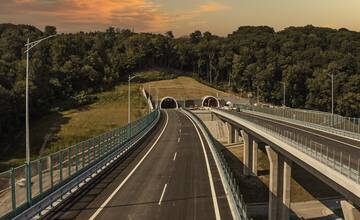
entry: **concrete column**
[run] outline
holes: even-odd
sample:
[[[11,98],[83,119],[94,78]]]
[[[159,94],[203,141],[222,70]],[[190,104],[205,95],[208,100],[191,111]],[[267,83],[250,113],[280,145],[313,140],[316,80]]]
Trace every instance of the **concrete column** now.
[[[224,122],[226,123],[226,125],[228,132],[228,144],[230,144],[234,143],[234,132],[235,134],[234,130],[234,126],[228,122]]]
[[[276,220],[277,218],[277,206],[278,186],[278,158],[278,154],[268,146],[266,146],[266,150],[270,163],[269,185],[269,200],[268,219],[271,220]]]
[[[253,158],[253,137],[245,132],[244,130],[241,130],[241,134],[243,139],[244,144],[243,145],[243,153],[244,169],[243,171],[244,175],[250,175],[250,174],[252,170]]]
[[[282,218],[280,218],[285,220],[290,218],[290,214],[291,196],[291,161],[285,160],[284,159],[283,176],[283,190],[282,204],[280,204],[282,209]]]
[[[269,196],[269,220],[278,220],[276,219],[288,220],[290,216],[290,204],[291,199],[290,195],[291,189],[291,162],[283,159],[285,158],[280,155],[269,146],[265,146],[270,163],[270,173]]]
[[[341,201],[341,205],[345,220],[356,220],[360,219],[360,210],[356,208],[351,204],[347,201],[343,200]]]
[[[257,141],[254,139],[253,141],[252,156],[253,157],[252,162],[252,171],[253,175],[257,176],[258,174],[258,160],[257,153],[258,149],[259,141]]]
[[[240,142],[239,137],[240,133],[239,135],[239,130],[240,129],[236,128],[234,130],[234,139],[235,143],[239,143]]]

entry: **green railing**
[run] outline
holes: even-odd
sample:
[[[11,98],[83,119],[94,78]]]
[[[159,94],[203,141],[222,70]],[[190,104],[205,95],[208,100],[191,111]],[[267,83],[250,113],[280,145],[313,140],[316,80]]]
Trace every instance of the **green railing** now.
[[[125,126],[117,128],[111,131],[59,151],[44,157],[31,161],[29,165],[25,164],[21,166],[14,168],[0,174],[0,219],[7,219],[15,216],[25,210],[33,204],[37,203],[51,193],[91,167],[91,166],[120,148],[127,148],[131,140],[154,122],[159,115],[159,111],[156,110],[151,113]]]

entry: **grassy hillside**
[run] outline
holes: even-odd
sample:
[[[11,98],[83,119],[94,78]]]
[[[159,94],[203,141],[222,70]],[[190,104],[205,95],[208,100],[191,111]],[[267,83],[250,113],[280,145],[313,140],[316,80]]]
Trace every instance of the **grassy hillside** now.
[[[149,82],[144,84],[145,89],[150,92],[151,96],[154,97],[155,102],[157,95],[160,99],[165,96],[169,96],[173,97],[178,100],[189,99],[202,99],[205,95],[220,96],[230,96],[230,94],[218,90],[203,84],[190,77],[181,76],[174,79],[165,80]]]
[[[75,109],[50,114],[35,122],[30,125],[31,154],[32,158],[36,158],[40,155],[44,155],[62,148],[64,148],[81,141],[110,130],[121,125],[127,124],[127,104],[128,88],[126,83],[115,87],[113,90],[96,94],[97,100],[92,104]],[[25,157],[24,134],[19,134],[18,143],[14,148],[8,150],[6,154],[1,156],[0,167],[0,171],[23,163]],[[141,85],[134,83],[132,86],[132,108],[131,115],[133,120],[147,113],[147,105],[145,100],[140,91]]]

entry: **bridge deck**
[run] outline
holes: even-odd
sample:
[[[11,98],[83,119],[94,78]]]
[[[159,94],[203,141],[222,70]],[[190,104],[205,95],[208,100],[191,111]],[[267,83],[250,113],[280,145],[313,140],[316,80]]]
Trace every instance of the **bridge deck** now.
[[[340,161],[344,164],[350,164],[350,167],[356,170],[359,168],[360,158],[360,141],[344,137],[314,129],[282,121],[261,116],[243,112],[226,111],[226,112],[236,116],[238,116],[254,123],[264,126],[270,126],[278,129],[282,132],[288,132],[287,134],[289,137],[294,136],[295,139],[301,137],[300,141],[306,141],[310,143],[318,151],[320,151],[331,158],[335,158],[335,160]]]
[[[50,219],[169,219],[216,219],[215,208],[220,211],[219,217],[223,219],[232,219],[231,214],[221,181],[213,158],[204,138],[202,137],[209,162],[209,166],[212,176],[212,180],[209,175],[202,144],[194,126],[188,118],[181,111],[169,110],[162,113],[160,124],[156,128],[131,155],[119,162],[83,189],[69,198],[66,202],[49,213],[45,218]],[[215,191],[211,191],[210,178],[213,182]],[[217,200],[218,208],[214,205]]]

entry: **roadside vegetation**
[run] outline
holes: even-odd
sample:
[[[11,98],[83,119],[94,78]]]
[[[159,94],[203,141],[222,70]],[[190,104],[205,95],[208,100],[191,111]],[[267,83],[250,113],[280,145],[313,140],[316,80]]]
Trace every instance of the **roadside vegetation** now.
[[[36,158],[41,155],[45,155],[63,148],[71,146],[71,145],[108,131],[114,128],[127,124],[127,112],[128,84],[120,84],[109,91],[94,94],[95,101],[91,104],[68,110],[51,113],[45,116],[31,124],[30,134],[31,140],[31,154],[32,158]],[[20,133],[14,145],[1,155],[0,168],[0,172],[12,166],[20,165],[24,163],[25,151],[24,140],[25,138],[23,133]],[[147,103],[140,91],[141,85],[135,82],[131,87],[131,96],[132,108],[131,115],[133,121],[149,112],[148,111]]]

